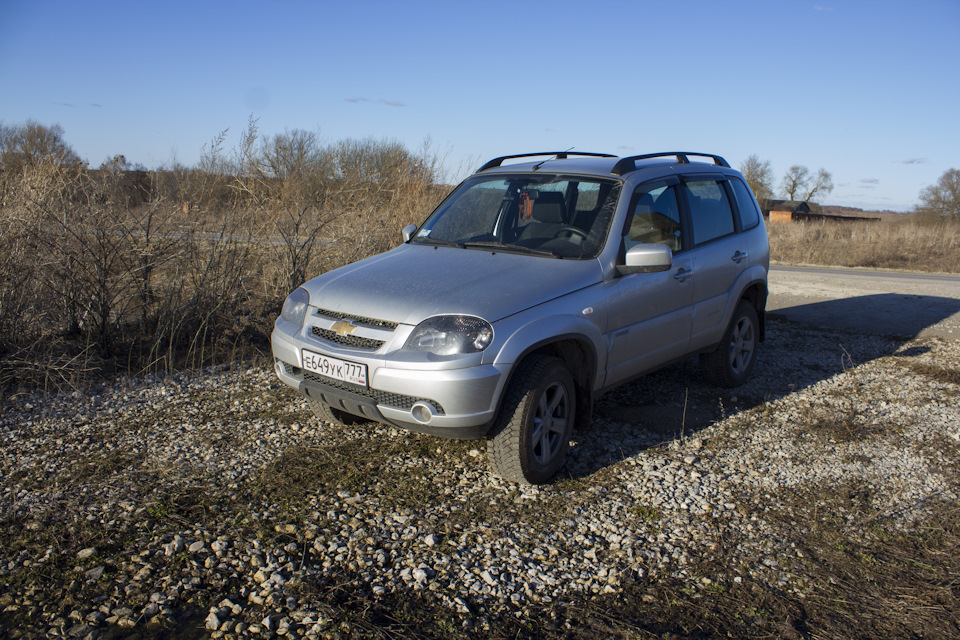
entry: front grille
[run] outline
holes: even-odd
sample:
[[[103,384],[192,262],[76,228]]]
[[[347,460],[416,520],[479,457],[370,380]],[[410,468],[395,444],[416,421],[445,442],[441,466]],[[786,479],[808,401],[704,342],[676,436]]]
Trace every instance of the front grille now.
[[[374,328],[389,330],[394,330],[398,327],[398,323],[376,319],[368,318],[344,313],[325,309],[317,308],[317,315],[337,320],[349,320],[358,325],[362,325]]]
[[[325,341],[340,345],[374,351],[380,348],[384,343],[384,341],[350,335],[339,335],[334,331],[314,326],[312,330],[313,335]]]
[[[321,384],[325,386],[372,399],[378,404],[405,410],[411,409],[415,403],[422,401],[433,405],[439,415],[445,415],[444,409],[437,403],[427,398],[419,398],[367,388],[343,382],[317,374],[313,372],[303,370],[303,380]]]

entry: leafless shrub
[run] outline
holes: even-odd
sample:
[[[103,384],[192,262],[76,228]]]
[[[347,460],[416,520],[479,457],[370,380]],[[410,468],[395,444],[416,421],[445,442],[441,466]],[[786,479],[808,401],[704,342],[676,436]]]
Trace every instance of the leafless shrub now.
[[[265,350],[272,320],[287,293],[315,274],[396,246],[401,226],[422,220],[447,191],[437,184],[441,159],[426,146],[414,155],[395,142],[366,140],[322,146],[315,135],[300,131],[259,138],[253,119],[235,150],[227,149],[225,131],[208,143],[196,168],[179,166],[151,172],[129,171],[124,157],[116,156],[94,171],[52,158],[3,166],[0,184],[0,385],[9,388],[19,384],[59,386],[80,384],[85,377],[112,370],[168,370],[182,366],[199,366]]]

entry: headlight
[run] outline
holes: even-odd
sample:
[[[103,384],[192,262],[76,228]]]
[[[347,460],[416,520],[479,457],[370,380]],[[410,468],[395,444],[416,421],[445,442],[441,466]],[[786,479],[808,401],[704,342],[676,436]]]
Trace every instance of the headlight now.
[[[417,326],[407,340],[403,349],[417,351],[425,351],[440,355],[450,355],[480,352],[487,348],[493,340],[493,330],[491,325],[478,317],[470,316],[437,316],[424,321]]]
[[[295,323],[302,326],[309,302],[309,294],[304,288],[298,288],[286,298],[281,313],[281,317],[285,320]]]

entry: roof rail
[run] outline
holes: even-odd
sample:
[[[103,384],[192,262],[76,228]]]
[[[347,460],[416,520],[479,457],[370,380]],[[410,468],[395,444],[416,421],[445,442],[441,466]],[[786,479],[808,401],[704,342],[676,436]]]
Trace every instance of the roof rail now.
[[[565,159],[570,155],[579,156],[600,157],[613,158],[617,156],[611,154],[568,151],[554,151],[550,152],[530,153],[503,156],[490,160],[476,171],[481,172],[493,168],[501,166],[502,162],[506,160],[520,158],[542,156],[553,156],[557,159]]]
[[[707,157],[713,159],[715,165],[729,168],[730,166],[725,159],[720,156],[711,154],[695,152],[663,152],[625,157],[618,161],[611,171],[612,174],[621,175],[636,168],[636,161],[661,157],[676,157],[678,164],[691,164],[687,156]]]

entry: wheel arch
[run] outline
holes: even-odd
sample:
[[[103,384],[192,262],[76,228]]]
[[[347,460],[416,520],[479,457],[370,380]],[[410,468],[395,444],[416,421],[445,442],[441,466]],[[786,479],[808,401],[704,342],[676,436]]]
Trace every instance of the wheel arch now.
[[[590,426],[592,414],[594,397],[593,389],[599,365],[596,347],[587,337],[579,334],[568,334],[549,338],[531,345],[519,354],[515,361],[511,374],[498,401],[498,414],[501,409],[503,398],[514,381],[514,376],[518,370],[521,362],[532,355],[543,355],[557,358],[563,362],[574,381],[576,397],[576,411],[574,429],[583,430]]]
[[[740,301],[745,301],[751,304],[757,313],[759,334],[758,338],[762,343],[765,339],[765,310],[768,294],[768,288],[766,282],[762,281],[756,281],[747,286],[740,296]]]

